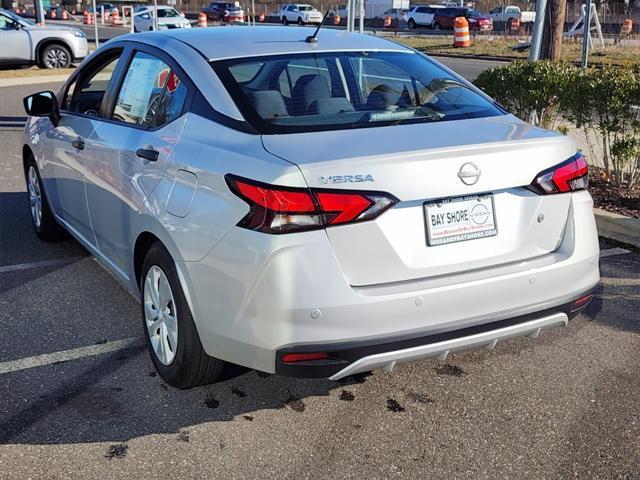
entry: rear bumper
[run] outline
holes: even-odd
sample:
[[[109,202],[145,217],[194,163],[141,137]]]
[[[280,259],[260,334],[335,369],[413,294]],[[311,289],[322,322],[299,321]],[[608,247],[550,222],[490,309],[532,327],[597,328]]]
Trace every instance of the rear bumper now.
[[[479,328],[493,330],[499,329],[502,321],[511,326],[561,313],[568,317],[567,306],[599,282],[598,256],[599,250],[591,199],[586,192],[574,194],[561,246],[554,251],[526,261],[458,274],[364,287],[353,287],[347,282],[324,231],[314,231],[291,235],[267,235],[235,227],[199,262],[177,262],[204,350],[210,355],[234,363],[264,371],[291,375],[335,377],[337,373],[362,358],[381,353],[402,351],[398,359],[413,358],[414,353],[403,350],[438,343],[441,334],[464,336],[467,329]],[[282,355],[300,348],[321,351],[330,350],[340,364],[327,369],[305,369],[300,373],[281,362]],[[378,359],[368,359],[365,367],[375,368]]]
[[[414,361],[427,358],[438,358],[443,360],[451,353],[477,348],[493,349],[498,342],[517,337],[527,337],[536,338],[542,330],[563,326],[567,326],[568,322],[589,304],[595,287],[580,295],[570,302],[536,313],[446,332],[387,338],[369,341],[326,344],[298,345],[279,350],[276,356],[276,373],[287,376],[311,378],[328,378],[332,380],[338,380],[347,376],[380,368],[391,369],[399,362]],[[287,353],[327,352],[329,359],[288,363],[282,360]],[[576,305],[576,300],[585,298],[589,300]]]

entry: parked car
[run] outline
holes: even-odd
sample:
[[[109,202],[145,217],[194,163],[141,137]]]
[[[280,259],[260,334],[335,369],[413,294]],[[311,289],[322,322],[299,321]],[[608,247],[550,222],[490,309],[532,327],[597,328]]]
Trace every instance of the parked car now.
[[[233,3],[229,2],[213,2],[202,10],[206,15],[208,21],[233,22],[244,22],[244,10],[240,7],[238,2]]]
[[[191,28],[191,22],[172,7],[164,6],[157,6],[157,24],[158,30],[163,30],[181,28]],[[135,8],[134,13],[134,31],[138,32],[154,30],[154,14],[155,10],[154,6],[140,6]]]
[[[42,68],[68,68],[72,62],[79,61],[88,55],[88,44],[85,34],[77,28],[49,24],[45,27],[41,27],[28,20],[23,18],[8,10],[0,9],[0,65],[21,65],[36,64]]]
[[[564,325],[588,304],[599,279],[599,250],[586,162],[569,137],[529,125],[505,111],[483,92],[425,55],[382,38],[330,29],[319,30],[316,43],[303,41],[316,30],[264,26],[257,28],[177,29],[161,35],[124,35],[107,42],[75,71],[57,95],[46,91],[25,98],[27,120],[21,149],[34,231],[42,239],[55,238],[64,228],[140,299],[143,328],[152,360],[163,380],[176,387],[190,387],[219,379],[226,361],[282,375],[337,379],[378,368],[392,369],[396,362],[438,357],[469,348],[490,346],[514,336],[536,337],[541,330]]]
[[[472,9],[468,9],[466,12],[466,17],[469,23],[469,27],[471,30],[488,31],[493,30],[493,20],[485,14],[482,14],[476,10]]]
[[[414,29],[419,26],[433,28],[436,11],[442,9],[434,6],[420,5],[416,5],[411,7],[407,15],[408,26],[410,29]]]
[[[459,17],[465,17],[468,21],[470,30],[493,30],[493,21],[488,17],[479,13],[475,10],[471,10],[466,8],[446,8],[437,9],[433,21],[433,28],[436,30],[445,29],[452,30],[454,27],[455,19]]]
[[[494,21],[492,22],[504,22],[511,23],[512,20],[517,19],[522,23],[535,22],[535,11],[523,11],[517,6],[498,6],[491,10],[486,15]]]
[[[406,10],[394,8],[390,8],[381,14],[375,17],[377,19],[385,19],[386,17],[390,17],[393,19],[398,19],[402,21],[407,21],[408,17],[408,11]]]
[[[285,25],[289,23],[298,23],[299,25],[312,24],[318,24],[322,22],[323,14],[310,5],[304,4],[285,4],[280,11],[281,22]]]

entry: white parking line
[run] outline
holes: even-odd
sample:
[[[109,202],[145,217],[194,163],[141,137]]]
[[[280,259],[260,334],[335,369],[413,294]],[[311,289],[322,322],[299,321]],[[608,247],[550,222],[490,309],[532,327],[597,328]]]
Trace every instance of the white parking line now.
[[[626,278],[601,277],[600,283],[605,285],[622,286],[640,286],[640,279]]]
[[[42,268],[46,267],[63,265],[68,264],[81,259],[85,257],[67,257],[65,258],[47,260],[17,264],[5,266],[0,266],[0,273],[5,273],[25,270],[37,268]]]
[[[630,253],[630,251],[622,248],[617,247],[615,248],[608,249],[600,251],[600,258],[602,258],[614,255],[619,255],[623,254]]]
[[[59,362],[68,361],[93,356],[144,345],[145,342],[143,337],[134,337],[123,339],[110,342],[67,350],[46,354],[0,363],[0,374],[53,364]]]

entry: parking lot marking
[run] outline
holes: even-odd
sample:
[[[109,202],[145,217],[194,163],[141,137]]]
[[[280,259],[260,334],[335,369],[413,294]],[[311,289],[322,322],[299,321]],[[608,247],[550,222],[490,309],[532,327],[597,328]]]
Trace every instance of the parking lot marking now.
[[[619,286],[640,286],[640,279],[628,278],[621,278],[601,277],[600,282],[601,284]]]
[[[48,365],[55,363],[73,360],[112,352],[127,349],[144,345],[144,337],[133,337],[124,339],[83,347],[46,354],[0,363],[0,374],[6,373]]]
[[[5,266],[0,266],[0,273],[6,273],[25,270],[37,268],[41,268],[68,264],[81,259],[84,257],[67,257],[65,258],[47,260],[17,264]]]
[[[615,248],[608,249],[600,251],[600,257],[602,258],[614,255],[619,255],[624,254],[631,253],[630,251],[622,248],[617,247]]]

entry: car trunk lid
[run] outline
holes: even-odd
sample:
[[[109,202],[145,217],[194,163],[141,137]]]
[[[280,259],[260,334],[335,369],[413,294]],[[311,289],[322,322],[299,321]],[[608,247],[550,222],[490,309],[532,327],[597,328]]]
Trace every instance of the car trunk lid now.
[[[576,152],[573,142],[566,137],[528,125],[511,116],[503,116],[438,123],[280,135],[265,135],[262,140],[266,150],[299,166],[310,187],[387,192],[399,199],[399,203],[373,221],[327,228],[327,235],[347,280],[354,286],[388,283],[463,272],[516,262],[543,255],[556,249],[561,241],[570,206],[570,195],[541,196],[525,189],[538,173],[572,156]],[[474,201],[476,194],[493,204],[497,235],[438,245],[428,245],[424,204],[436,200],[466,197]],[[481,172],[475,184],[468,185],[474,178],[465,177],[466,167]]]

